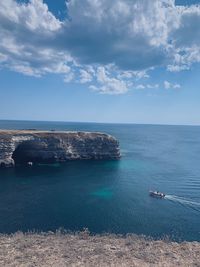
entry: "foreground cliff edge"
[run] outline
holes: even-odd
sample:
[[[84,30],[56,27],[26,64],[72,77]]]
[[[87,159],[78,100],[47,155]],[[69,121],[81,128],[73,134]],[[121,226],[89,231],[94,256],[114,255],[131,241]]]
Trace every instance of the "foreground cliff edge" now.
[[[178,243],[167,240],[153,240],[135,235],[128,235],[125,237],[109,234],[105,235],[96,235],[92,236],[86,231],[75,234],[70,233],[66,234],[61,232],[53,233],[32,233],[24,234],[19,232],[12,235],[0,235],[0,266],[21,266],[25,267],[32,266],[44,266],[42,267],[57,266],[61,267],[68,266],[88,266],[86,267],[100,266],[104,267],[108,266],[119,267],[131,266],[146,267],[152,266],[178,267],[176,266],[186,267],[199,266],[200,260],[200,243],[196,242],[186,242]]]
[[[69,160],[96,159],[119,159],[120,155],[119,142],[113,137],[107,134],[94,132],[70,132],[66,131],[62,132],[54,131],[21,130],[20,130],[0,130],[0,168],[13,167],[16,165],[25,165],[29,163],[50,163],[65,162]]]

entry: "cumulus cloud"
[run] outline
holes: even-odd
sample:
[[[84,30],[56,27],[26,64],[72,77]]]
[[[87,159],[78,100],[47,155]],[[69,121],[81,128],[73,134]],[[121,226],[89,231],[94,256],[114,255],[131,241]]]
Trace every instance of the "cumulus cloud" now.
[[[135,87],[135,88],[139,90],[142,90],[146,88],[146,86],[142,84],[140,84]]]
[[[159,89],[159,84],[139,84],[135,86],[135,89],[141,90],[146,89]]]
[[[173,4],[168,4],[171,6],[165,9],[163,1],[135,0],[134,2],[129,0],[105,0],[95,1],[87,0],[83,1],[73,0],[68,3],[69,14],[72,20],[64,26],[64,32],[65,38],[63,38],[65,44],[73,56],[79,60],[82,64],[90,64],[97,63],[106,65],[112,63],[121,69],[128,70],[140,70],[163,64],[167,58],[168,50],[166,46],[168,35],[168,25],[172,10]],[[175,23],[173,19],[171,27]]]
[[[47,73],[67,73],[71,70],[68,64],[72,59],[67,51],[60,50],[51,44],[54,39],[56,34],[62,29],[62,23],[53,16],[48,10],[48,6],[41,0],[31,0],[29,4],[20,4],[13,0],[2,0],[0,3],[0,53],[5,57],[2,66],[28,75],[37,76]]]
[[[170,71],[179,71],[190,68],[192,64],[200,62],[200,6],[196,5],[188,7],[176,6],[174,0],[98,0],[75,0],[67,1],[67,8],[68,14],[65,20],[61,21],[50,12],[47,5],[41,0],[31,0],[27,3],[20,3],[15,0],[0,0],[0,67],[10,69],[24,74],[38,77],[47,73],[56,73],[62,75],[65,82],[77,81],[89,84],[92,89],[102,93],[117,94],[126,93],[135,80],[148,78],[148,71],[160,66]]]
[[[171,71],[178,71],[191,69],[190,68],[193,63],[200,63],[200,26],[199,28],[200,22],[200,5],[193,5],[189,7],[180,7],[178,15],[179,15],[179,26],[175,29],[171,31],[171,37],[173,41],[173,48],[174,56],[173,63],[168,65],[168,69]]]
[[[93,79],[92,74],[87,71],[83,69],[81,69],[80,72],[80,83],[87,83],[92,81]]]
[[[70,72],[64,76],[64,81],[65,83],[69,83],[73,81],[75,77],[75,76],[73,72]]]
[[[167,89],[180,89],[181,88],[180,84],[174,83],[176,84],[171,83],[167,81],[164,81],[164,88]]]
[[[90,86],[90,89],[97,91],[103,94],[113,94],[111,95],[118,94],[123,94],[127,92],[128,90],[127,83],[124,81],[110,76],[109,72],[103,67],[98,67],[96,74],[97,86],[93,85]]]

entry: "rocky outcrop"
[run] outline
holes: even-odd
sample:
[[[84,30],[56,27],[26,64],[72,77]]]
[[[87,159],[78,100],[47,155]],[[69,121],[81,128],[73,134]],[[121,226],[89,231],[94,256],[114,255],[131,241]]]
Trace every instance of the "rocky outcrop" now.
[[[44,131],[28,130],[20,131],[14,130],[10,131],[4,130],[0,130],[0,167],[12,167],[18,164],[27,164],[28,162],[39,163],[48,163],[65,162],[69,160],[86,159],[118,159],[120,155],[119,143],[115,138],[109,135],[101,133],[81,132],[64,132]]]

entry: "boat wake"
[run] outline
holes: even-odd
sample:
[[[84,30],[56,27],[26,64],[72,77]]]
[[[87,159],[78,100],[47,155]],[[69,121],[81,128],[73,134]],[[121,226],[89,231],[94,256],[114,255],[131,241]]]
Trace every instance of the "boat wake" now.
[[[173,195],[167,195],[166,194],[165,199],[171,200],[170,201],[178,203],[186,207],[191,208],[200,212],[200,202],[194,201],[188,198],[181,197]]]

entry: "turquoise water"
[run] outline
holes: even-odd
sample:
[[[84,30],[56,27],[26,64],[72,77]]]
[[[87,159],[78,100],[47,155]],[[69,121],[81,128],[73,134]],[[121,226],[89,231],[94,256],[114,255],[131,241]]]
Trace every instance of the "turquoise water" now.
[[[108,232],[121,233],[133,233],[149,235],[157,238],[167,235],[176,240],[200,240],[200,127],[184,126],[127,125],[113,124],[104,124],[45,122],[0,121],[0,128],[13,129],[24,129],[28,128],[66,130],[100,131],[112,134],[118,138],[120,142],[122,157],[120,161],[76,161],[63,164],[33,166],[32,168],[19,168],[0,171],[0,232],[5,233],[14,232],[18,230],[26,231],[31,230],[55,230],[61,227],[72,230],[80,230],[84,227],[88,227],[91,232],[96,233]],[[167,193],[166,199],[156,199],[149,197],[148,192],[151,188]]]

